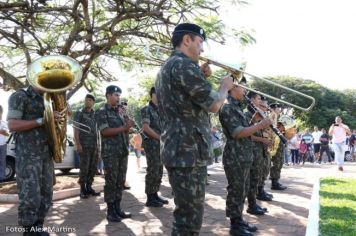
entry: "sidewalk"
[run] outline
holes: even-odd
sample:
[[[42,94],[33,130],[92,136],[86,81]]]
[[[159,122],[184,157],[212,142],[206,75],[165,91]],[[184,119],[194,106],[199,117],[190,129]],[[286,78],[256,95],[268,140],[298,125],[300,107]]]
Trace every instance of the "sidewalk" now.
[[[106,219],[106,205],[103,199],[103,192],[100,197],[82,200],[78,197],[53,202],[53,207],[45,224],[57,232],[52,235],[153,235],[170,235],[170,231],[174,204],[166,172],[164,174],[161,190],[163,196],[169,198],[170,204],[162,208],[148,208],[144,206],[146,199],[144,192],[144,185],[145,169],[136,170],[136,156],[129,156],[129,162],[128,179],[132,188],[124,192],[123,201],[123,209],[132,213],[134,218],[124,220],[120,223],[109,223]],[[268,203],[263,201],[261,205],[268,208],[268,214],[258,217],[244,213],[246,220],[257,225],[259,229],[255,234],[264,236],[287,235],[300,236],[305,235],[309,206],[313,185],[317,178],[321,176],[350,177],[356,178],[356,163],[345,163],[344,172],[338,172],[335,165],[306,164],[305,166],[288,166],[283,168],[281,182],[289,187],[286,191],[270,191],[270,181],[267,182],[266,189],[274,194],[274,200]],[[206,189],[206,202],[203,226],[201,230],[201,235],[215,235],[224,236],[229,234],[229,221],[225,216],[226,181],[223,169],[220,163],[209,167],[209,184]],[[21,235],[19,234],[6,232],[6,226],[17,226],[17,204],[0,204],[0,235]],[[145,166],[145,158],[141,157],[142,166]]]

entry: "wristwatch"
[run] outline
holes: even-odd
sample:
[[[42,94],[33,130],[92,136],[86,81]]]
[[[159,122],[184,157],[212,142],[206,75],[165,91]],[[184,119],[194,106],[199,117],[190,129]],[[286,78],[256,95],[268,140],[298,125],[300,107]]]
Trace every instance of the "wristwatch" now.
[[[35,120],[38,125],[43,125],[43,118],[39,118]]]

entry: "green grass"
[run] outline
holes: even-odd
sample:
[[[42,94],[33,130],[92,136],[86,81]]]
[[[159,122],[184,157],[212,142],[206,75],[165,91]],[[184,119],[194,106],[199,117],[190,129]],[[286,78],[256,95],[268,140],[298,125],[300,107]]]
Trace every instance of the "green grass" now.
[[[356,236],[356,179],[346,179],[326,178],[320,180],[320,220],[319,224],[320,234],[323,236]]]

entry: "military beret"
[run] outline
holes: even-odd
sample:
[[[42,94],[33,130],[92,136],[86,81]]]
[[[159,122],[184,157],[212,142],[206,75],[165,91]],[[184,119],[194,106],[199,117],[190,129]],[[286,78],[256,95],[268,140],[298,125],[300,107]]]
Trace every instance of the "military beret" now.
[[[189,23],[183,23],[176,26],[173,32],[173,35],[179,33],[191,33],[200,36],[204,41],[206,38],[205,31],[199,26],[195,24]]]
[[[150,92],[149,93],[152,98],[152,94],[156,93],[155,88],[156,87],[151,87]]]
[[[247,83],[247,80],[245,76],[244,76],[240,79],[239,83]]]
[[[89,94],[88,95],[87,93],[86,98],[89,98],[93,100],[94,101],[95,101],[95,97],[93,95]]]
[[[261,95],[261,99],[262,101],[266,101],[267,99],[265,96]]]
[[[282,107],[281,104],[277,103],[271,103],[270,106],[270,108],[278,108],[276,107],[281,108]]]
[[[111,94],[117,92],[121,93],[122,91],[119,87],[114,85],[111,85],[107,87],[106,90],[106,94]]]

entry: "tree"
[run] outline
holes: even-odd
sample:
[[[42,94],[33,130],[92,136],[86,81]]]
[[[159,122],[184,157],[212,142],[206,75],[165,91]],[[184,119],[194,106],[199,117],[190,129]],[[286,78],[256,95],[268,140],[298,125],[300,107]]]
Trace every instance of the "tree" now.
[[[75,59],[83,66],[83,76],[79,83],[72,88],[67,95],[69,99],[77,90],[83,86],[90,92],[94,91],[95,84],[105,81],[113,81],[118,79],[110,72],[109,64],[112,59],[118,62],[121,67],[129,70],[136,65],[159,65],[160,62],[147,58],[145,51],[148,44],[153,42],[167,44],[170,40],[169,35],[175,25],[183,21],[197,22],[205,27],[209,37],[219,42],[224,42],[226,36],[232,36],[238,38],[242,44],[254,41],[253,37],[245,30],[229,29],[224,25],[218,17],[219,2],[211,0],[139,0],[135,1],[129,0],[116,1],[112,0],[30,0],[26,1],[20,0],[8,0],[0,4],[0,77],[4,79],[0,86],[4,89],[16,89],[27,85],[25,73],[27,66],[37,57],[50,54],[56,54],[67,55]],[[233,1],[244,5],[245,1]]]
[[[347,90],[341,91],[335,90],[331,90],[313,81],[287,76],[277,76],[269,79],[285,86],[314,97],[316,101],[315,105],[310,112],[305,112],[295,109],[291,110],[293,115],[297,120],[298,128],[312,127],[316,125],[320,128],[328,128],[334,121],[335,117],[339,115],[343,117],[344,122],[351,127],[356,127],[356,113],[355,115],[356,90]],[[275,97],[282,98],[287,101],[303,107],[306,107],[311,103],[302,96],[290,93],[282,89],[258,80],[253,80],[250,86]],[[286,105],[285,108],[290,109]]]

